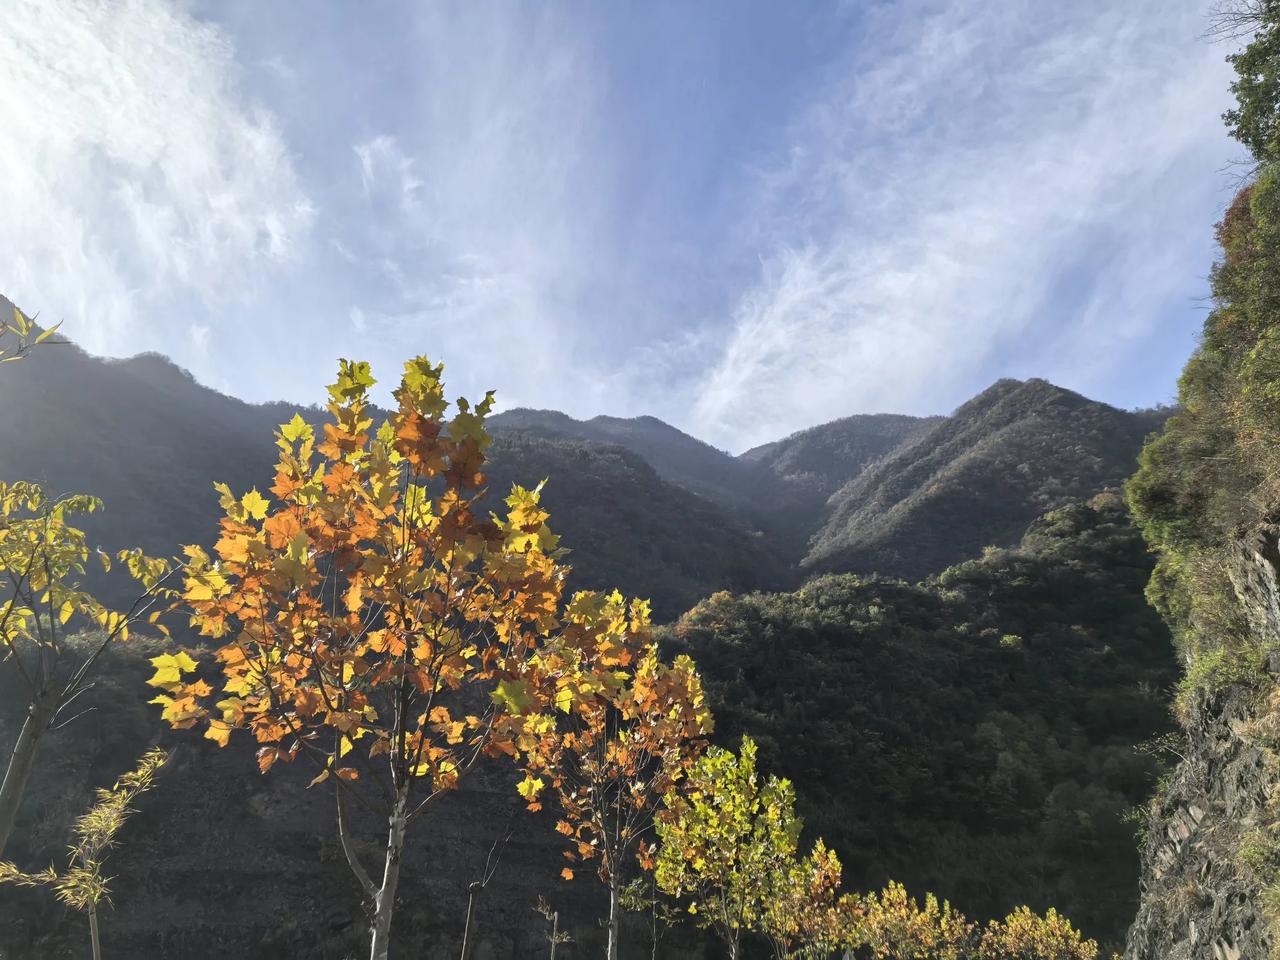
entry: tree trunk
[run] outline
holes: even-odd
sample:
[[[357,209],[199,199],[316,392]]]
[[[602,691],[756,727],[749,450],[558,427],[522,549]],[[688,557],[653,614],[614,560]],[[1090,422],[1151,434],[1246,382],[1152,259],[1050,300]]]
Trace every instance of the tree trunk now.
[[[620,900],[619,881],[616,874],[611,874],[609,886],[610,895],[608,927],[607,960],[618,960],[620,912]]]
[[[89,908],[89,919],[93,960],[101,960],[101,953],[99,937],[98,915],[95,907],[91,905]]]
[[[26,718],[20,731],[0,789],[0,855],[4,854],[15,824],[18,811],[32,771],[40,742],[51,722],[57,697],[52,691],[46,691],[29,706]]]
[[[739,941],[735,930],[735,935],[727,940],[728,951],[730,960],[738,960],[739,950]]]
[[[555,960],[559,940],[558,917],[558,910],[552,914],[552,931],[550,951],[550,960]]]
[[[469,886],[469,894],[461,955],[461,960],[469,960],[472,952],[474,933],[473,929],[475,908],[478,895],[484,887],[478,882],[472,882]]]
[[[371,960],[388,960],[390,934],[398,883],[407,817],[407,789],[402,788],[397,797],[389,822],[389,829],[382,884],[374,899],[374,913],[371,942]]]

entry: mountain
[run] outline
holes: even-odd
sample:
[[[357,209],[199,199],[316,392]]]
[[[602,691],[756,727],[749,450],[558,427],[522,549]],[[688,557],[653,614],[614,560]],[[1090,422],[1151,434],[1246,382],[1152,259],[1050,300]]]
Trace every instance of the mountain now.
[[[889,877],[945,896],[969,916],[1000,916],[1016,905],[1057,906],[1091,935],[1115,946],[1122,941],[1136,904],[1138,859],[1128,814],[1151,796],[1159,769],[1155,760],[1134,747],[1171,730],[1166,691],[1178,671],[1168,631],[1141,594],[1153,564],[1121,498],[1114,490],[1058,508],[1035,520],[1018,545],[961,563],[922,583],[845,574],[817,577],[793,593],[714,596],[695,607],[666,633],[671,650],[690,653],[702,667],[721,742],[732,743],[744,732],[756,738],[767,765],[794,780],[808,827],[839,851],[849,883],[856,889],[878,888]]]
[[[756,498],[761,478],[756,470],[746,469],[730,455],[651,416],[628,418],[598,416],[588,420],[577,420],[557,411],[518,408],[493,415],[488,424],[496,434],[511,430],[558,435],[621,446],[639,455],[664,479],[693,491],[723,505],[742,505]]]
[[[165,358],[151,353],[126,360],[96,359],[72,344],[43,346],[19,363],[7,364],[0,380],[0,409],[17,412],[0,420],[0,477],[41,481],[51,492],[87,492],[103,498],[105,511],[83,518],[92,542],[111,550],[138,545],[155,554],[172,555],[185,543],[211,543],[220,512],[211,483],[222,480],[239,492],[270,487],[275,459],[272,431],[296,410],[288,404],[248,404],[202,385]],[[714,590],[762,588],[786,581],[785,567],[759,534],[720,506],[662,478],[644,458],[611,442],[517,429],[510,423],[494,437],[488,471],[495,510],[513,481],[529,486],[549,477],[546,494],[554,528],[572,548],[573,587],[614,587],[652,600],[658,618],[672,618]],[[113,578],[103,585],[104,599],[121,605],[133,596],[130,582]],[[314,408],[302,412],[314,421],[325,416]]]
[[[813,538],[803,566],[811,572],[874,571],[917,580],[976,553],[986,545],[1014,545],[1034,517],[1064,503],[1122,483],[1133,472],[1143,440],[1159,423],[1160,412],[1128,412],[1091,400],[1038,379],[1023,381],[1003,379],[944,418],[906,437],[897,448],[846,482],[830,496],[826,520]]]
[[[573,586],[603,590],[616,586],[629,594],[651,598],[658,619],[671,619],[716,590],[764,588],[785,581],[789,574],[761,535],[750,531],[714,503],[661,478],[653,466],[632,451],[616,445],[515,430],[499,430],[489,451],[488,475],[491,489],[505,492],[514,481],[526,485],[548,478],[542,499],[551,514],[551,525],[571,551],[567,560],[573,568]]]
[[[1120,411],[1041,381],[1001,381],[947,417],[863,415],[834,420],[733,457],[652,417],[575,419],[552,411],[517,409],[492,416],[491,487],[495,494],[550,477],[547,493],[556,529],[573,545],[577,586],[613,586],[650,597],[660,618],[672,618],[712,591],[789,588],[803,573],[876,571],[915,579],[935,572],[991,544],[1012,545],[1038,513],[1125,479],[1144,437],[1160,421],[1157,414]],[[68,343],[39,350],[0,378],[0,405],[26,414],[0,420],[0,476],[40,480],[55,492],[84,491],[102,496],[107,510],[84,521],[89,533],[108,550],[137,544],[154,553],[173,553],[182,543],[209,543],[218,511],[211,481],[222,480],[236,490],[268,487],[274,455],[271,431],[295,412],[288,403],[248,404],[208,388],[158,354],[104,361]],[[119,580],[107,588],[107,599],[123,602],[129,585]],[[303,412],[314,421],[324,414],[313,407]]]
[[[823,501],[870,464],[942,421],[942,417],[917,417],[889,414],[851,416],[800,431],[780,440],[760,445],[741,454],[739,460],[759,465],[796,490],[820,497]]]

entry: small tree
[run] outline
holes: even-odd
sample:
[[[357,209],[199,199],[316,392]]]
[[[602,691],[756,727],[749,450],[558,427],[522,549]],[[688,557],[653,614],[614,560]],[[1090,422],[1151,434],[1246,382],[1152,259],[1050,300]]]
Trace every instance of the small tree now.
[[[683,919],[680,910],[659,891],[651,872],[626,883],[621,892],[621,905],[627,912],[648,914],[650,930],[651,960],[657,960],[659,945],[669,931]]]
[[[713,723],[694,664],[686,655],[665,664],[650,637],[648,604],[635,600],[628,606],[620,595],[583,592],[568,605],[564,632],[528,664],[527,682],[556,707],[552,715],[525,714],[517,738],[527,773],[520,788],[534,809],[540,806],[539,795],[548,782],[564,816],[556,826],[572,845],[564,853],[569,862],[595,861],[599,877],[609,890],[607,958],[618,958],[622,892],[627,866],[637,853],[646,864],[650,858],[643,837],[651,829],[654,811],[702,750]],[[571,880],[575,870],[566,866],[561,875]]]
[[[479,510],[492,393],[474,409],[462,398],[447,420],[440,367],[420,357],[406,363],[392,414],[374,433],[367,395],[374,382],[367,364],[341,361],[321,440],[300,416],[280,428],[273,503],[254,489],[239,499],[220,485],[224,514],[215,558],[189,546],[183,597],[201,634],[223,641],[215,654],[221,677],[218,703],[208,682],[188,676],[196,665],[180,656],[156,664],[164,717],[177,728],[205,722],[208,737],[224,746],[235,729],[248,730],[257,742],[260,770],[303,754],[320,768],[315,782],[335,785],[338,837],[369,914],[372,960],[387,956],[406,833],[440,795],[454,789],[484,754],[515,753],[500,718],[509,709],[538,711],[534,690],[513,677],[555,629],[566,569],[555,561],[557,540],[550,532],[536,491],[513,490],[505,519],[486,519]],[[380,879],[374,881],[353,847],[347,801],[358,802],[389,825]]]
[[[559,945],[573,942],[572,936],[559,928],[559,914],[541,894],[533,910],[538,913],[550,924],[550,929],[545,936],[548,943],[550,960],[555,960]]]
[[[978,953],[980,960],[1097,960],[1098,945],[1095,940],[1087,939],[1064,917],[1051,907],[1043,917],[1032,912],[1028,906],[1021,906],[1001,921],[990,921],[984,929]]]
[[[1002,921],[992,920],[982,929],[933,895],[927,895],[922,903],[909,896],[902,884],[891,883],[877,895],[842,897],[838,908],[844,924],[844,945],[855,960],[1048,960],[1097,960],[1098,944],[1086,939],[1052,908],[1042,918],[1026,907],[1018,908]]]
[[[840,902],[844,944],[853,957],[864,960],[972,960],[976,946],[976,927],[948,903],[928,894],[922,905],[911,897],[901,884],[890,882],[882,892],[863,896],[842,897]]]
[[[1253,34],[1244,49],[1226,57],[1236,71],[1236,80],[1230,85],[1238,105],[1222,115],[1230,133],[1250,150],[1255,159],[1263,163],[1280,158],[1280,2],[1276,0],[1239,0],[1220,4],[1214,14],[1215,28],[1223,37],[1236,38]]]
[[[75,720],[74,704],[92,687],[95,671],[103,654],[114,641],[127,639],[131,627],[144,618],[154,622],[153,605],[171,593],[164,585],[171,567],[167,561],[147,557],[137,550],[120,551],[116,557],[143,586],[143,592],[127,613],[107,609],[81,585],[91,554],[84,532],[71,524],[71,517],[101,510],[101,500],[83,494],[50,499],[37,484],[22,482],[0,485],[0,662],[18,674],[26,690],[26,714],[0,785],[0,855],[5,851],[45,734]],[[97,640],[86,649],[68,643],[68,631],[88,625],[98,630]],[[104,569],[111,569],[111,557],[100,551],[95,552]]]
[[[660,888],[669,894],[689,898],[688,910],[702,927],[711,928],[726,945],[732,960],[738,957],[743,932],[760,928],[769,905],[771,880],[794,861],[801,824],[794,811],[795,795],[791,782],[771,776],[766,779],[757,774],[755,742],[744,736],[739,754],[713,746],[694,764],[681,791],[666,795],[667,810],[657,820],[659,843],[655,875]]]
[[[844,945],[843,926],[837,900],[842,877],[842,869],[838,856],[819,839],[807,857],[778,865],[769,877],[767,896],[759,927],[772,945],[776,960],[824,960]]]
[[[131,805],[137,797],[153,787],[156,774],[168,759],[164,751],[154,748],[143,756],[137,768],[121,777],[110,789],[98,789],[94,806],[76,820],[73,829],[77,842],[71,846],[67,870],[60,872],[52,866],[35,874],[22,873],[13,863],[0,862],[0,882],[23,886],[41,886],[51,888],[62,902],[88,916],[93,960],[101,960],[98,909],[103,902],[109,903],[109,879],[101,873],[105,855],[115,844],[116,836],[133,810]]]
[[[469,960],[474,949],[475,935],[475,913],[479,898],[495,876],[500,863],[502,854],[511,835],[510,829],[492,844],[487,855],[479,878],[468,885],[468,901],[464,929],[460,960]]]

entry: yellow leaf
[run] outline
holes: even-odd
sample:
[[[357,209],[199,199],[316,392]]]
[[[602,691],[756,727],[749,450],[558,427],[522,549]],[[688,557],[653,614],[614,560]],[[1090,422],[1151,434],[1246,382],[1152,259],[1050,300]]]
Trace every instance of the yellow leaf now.
[[[296,412],[289,423],[281,425],[280,432],[284,439],[292,443],[302,438],[310,439],[313,434],[312,427]]]
[[[266,517],[269,501],[261,496],[255,487],[241,499],[241,504],[247,514],[255,520],[261,520]]]
[[[516,787],[520,795],[531,801],[541,792],[545,785],[544,781],[540,778],[535,778],[527,774],[525,779]]]
[[[204,737],[217,743],[221,747],[226,747],[229,741],[231,729],[225,722],[211,719],[209,729],[205,732]]]

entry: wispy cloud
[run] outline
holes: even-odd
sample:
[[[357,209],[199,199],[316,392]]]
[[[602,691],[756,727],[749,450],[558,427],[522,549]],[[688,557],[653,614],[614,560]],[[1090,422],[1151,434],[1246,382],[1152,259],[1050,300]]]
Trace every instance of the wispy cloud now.
[[[56,320],[92,349],[117,355],[156,348],[247,399],[316,399],[337,355],[368,357],[388,377],[406,355],[425,352],[449,364],[450,387],[472,396],[496,386],[502,403],[556,407],[576,415],[652,413],[732,450],[859,410],[944,411],[1002,375],[1041,375],[1120,403],[1164,398],[1192,341],[1212,249],[1211,224],[1228,197],[1217,171],[1233,153],[1217,120],[1228,99],[1224,50],[1203,43],[1202,0],[922,0],[795,6],[711,1],[702,5],[436,4],[316,4],[304,20],[291,7],[215,0],[17,0],[0,6],[0,110],[8,134],[0,162],[0,291]]]
[[[1025,0],[912,2],[884,6],[856,26],[860,37],[791,132],[779,161],[762,169],[751,234],[765,251],[760,278],[738,301],[724,346],[697,392],[691,421],[705,435],[740,447],[847,411],[944,411],[999,374],[1047,375],[1087,389],[1102,386],[1110,359],[1129,361],[1127,342],[1184,313],[1205,272],[1217,196],[1215,173],[1227,149],[1218,123],[1228,84],[1221,51],[1197,40],[1204,26],[1199,5],[1144,0],[1047,5]]]
[[[370,206],[343,241],[389,282],[353,290],[372,347],[389,354],[422,349],[449,361],[458,387],[472,393],[500,385],[505,401],[556,404],[580,399],[585,385],[597,379],[596,357],[575,365],[573,355],[582,332],[584,303],[597,272],[611,272],[612,225],[602,221],[599,204],[615,186],[600,171],[607,162],[597,108],[599,77],[585,39],[563,12],[540,8],[462,7],[422,8],[415,14],[411,38],[416,64],[411,83],[383,105],[399,134],[380,133],[353,145],[361,185]]]
[[[93,350],[121,352],[120,346],[166,346],[174,339],[155,335],[158,321],[179,332],[189,305],[227,301],[249,290],[263,271],[296,255],[314,214],[272,118],[242,95],[232,49],[216,28],[196,22],[181,9],[157,0],[115,3],[74,0],[13,0],[0,6],[0,116],[4,116],[5,144],[0,164],[0,290],[49,319],[67,319],[67,330]],[[207,341],[207,329],[193,323],[189,342],[199,351]]]

